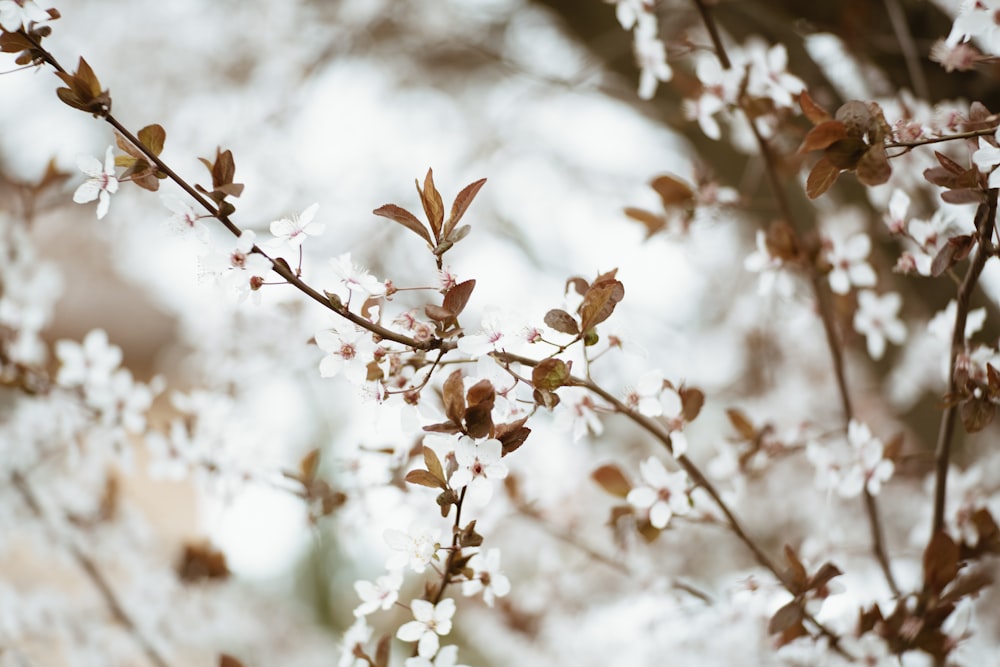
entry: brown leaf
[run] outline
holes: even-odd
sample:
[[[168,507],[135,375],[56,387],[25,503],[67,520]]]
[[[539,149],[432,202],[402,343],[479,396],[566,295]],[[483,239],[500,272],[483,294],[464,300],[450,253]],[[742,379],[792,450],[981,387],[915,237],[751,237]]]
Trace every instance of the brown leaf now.
[[[805,89],[799,94],[798,101],[803,113],[815,126],[832,118],[830,114],[813,100]]]
[[[392,634],[385,634],[380,638],[376,648],[374,660],[375,667],[388,667],[389,663]]]
[[[423,446],[423,457],[426,468],[429,473],[443,484],[446,480],[443,468],[435,451],[431,447]]]
[[[445,381],[443,388],[443,401],[446,415],[452,421],[457,424],[461,424],[464,418],[465,414],[464,382],[461,370],[454,370]]]
[[[454,314],[449,310],[441,306],[433,304],[427,304],[424,309],[425,315],[432,320],[439,323],[446,323],[454,319]]]
[[[138,138],[147,150],[154,155],[159,155],[163,148],[165,141],[166,134],[164,128],[158,124],[153,124],[140,129],[138,133]]]
[[[831,161],[824,157],[819,160],[814,166],[807,179],[806,188],[807,196],[811,199],[816,199],[827,191],[836,181],[839,176],[840,168],[835,166]]]
[[[320,459],[320,452],[319,448],[314,448],[305,455],[301,460],[299,464],[300,472],[303,480],[308,481],[314,479],[318,471]]]
[[[458,223],[464,215],[469,206],[479,191],[488,180],[484,178],[476,181],[466,186],[456,197],[454,201],[447,221],[444,226],[442,236],[446,239],[450,239],[453,231]]]
[[[798,601],[792,600],[777,610],[770,619],[768,625],[768,632],[771,634],[781,634],[801,623],[804,617],[801,605]]]
[[[445,483],[440,480],[427,470],[421,469],[415,469],[408,472],[404,478],[406,482],[432,488],[445,488]]]
[[[665,217],[639,208],[627,207],[624,210],[625,215],[642,224],[646,229],[646,236],[647,238],[667,227],[667,221]]]
[[[987,570],[979,569],[959,576],[949,588],[946,594],[942,598],[942,602],[947,603],[956,603],[968,596],[975,597],[981,590],[994,583],[994,578]]]
[[[996,405],[984,397],[982,398],[973,398],[966,401],[961,405],[961,413],[964,427],[967,433],[975,433],[980,431],[990,425],[995,415]]]
[[[452,286],[445,295],[443,302],[443,307],[456,317],[463,311],[471,295],[476,283],[474,278]]]
[[[575,318],[566,311],[559,309],[552,309],[546,313],[544,320],[545,324],[555,330],[564,333],[574,335],[579,333],[579,328]]]
[[[726,410],[727,417],[734,428],[743,440],[753,440],[757,434],[756,430],[749,418],[740,410],[736,408],[730,408]]]
[[[817,591],[825,587],[827,583],[834,578],[843,574],[839,568],[830,562],[825,562],[815,574],[810,577],[807,585],[806,590],[813,591]]]
[[[433,238],[440,243],[442,239],[441,231],[443,222],[444,208],[442,198],[434,184],[433,179],[432,169],[428,169],[425,179],[423,188],[422,190],[418,181],[416,184],[418,193],[433,234]]]
[[[218,667],[244,667],[244,664],[236,658],[228,654],[219,654],[219,660]]]
[[[536,389],[546,391],[553,391],[566,384],[570,375],[570,366],[560,359],[554,358],[549,358],[541,361],[532,371],[532,383]]]
[[[848,138],[847,128],[842,122],[834,120],[827,120],[813,127],[807,134],[803,140],[798,150],[799,153],[804,153],[815,150],[824,150],[836,142]]]
[[[184,547],[181,561],[178,567],[178,576],[184,583],[193,583],[208,580],[226,580],[230,575],[225,554],[207,543],[186,543]]]
[[[691,422],[695,420],[703,407],[705,399],[704,393],[700,390],[696,388],[682,388],[678,391],[682,404],[682,414],[684,421]]]
[[[791,584],[790,588],[795,595],[804,592],[808,580],[808,576],[804,566],[791,546],[786,544],[784,548],[785,557],[789,565],[787,572],[787,576]]]
[[[427,229],[414,215],[407,210],[393,204],[386,204],[374,210],[372,214],[392,220],[402,225],[415,233],[423,239],[430,245],[434,245]]]
[[[959,547],[945,531],[939,531],[933,535],[923,554],[924,582],[928,589],[939,595],[948,584],[955,579],[959,569]]]
[[[884,144],[879,143],[870,147],[859,160],[856,172],[858,179],[863,185],[872,186],[884,184],[889,180],[892,170],[887,157]]]
[[[502,445],[502,456],[506,456],[519,448],[524,443],[531,432],[531,429],[524,426],[526,417],[516,422],[496,425],[494,437],[498,439]]]
[[[934,154],[941,166],[947,171],[953,174],[959,175],[965,172],[966,168],[962,166],[947,156],[935,150]]]
[[[467,395],[468,407],[465,413],[465,419],[466,429],[469,435],[474,438],[481,438],[489,436],[493,430],[492,411],[496,395],[492,383],[488,380],[482,380],[469,389]]]
[[[846,170],[855,169],[869,147],[861,138],[852,137],[833,142],[824,152],[824,157],[839,169]]]
[[[959,189],[952,189],[943,191],[940,196],[943,201],[954,204],[959,204],[974,203],[978,204],[987,202],[986,194],[980,189],[963,188]]]
[[[614,280],[594,282],[587,291],[579,308],[581,318],[580,329],[586,331],[607,319],[613,313],[615,306],[624,298],[624,286],[620,281]]]
[[[695,200],[695,194],[691,187],[683,181],[671,175],[660,175],[653,179],[650,184],[660,197],[665,210],[673,207],[682,206],[687,207],[693,205]]]
[[[591,473],[591,478],[610,494],[618,497],[625,498],[632,489],[632,485],[619,467],[613,464],[607,464],[598,468]]]
[[[963,235],[949,239],[945,245],[940,249],[932,262],[931,269],[932,276],[938,277],[957,263],[967,257],[976,242],[971,235]]]

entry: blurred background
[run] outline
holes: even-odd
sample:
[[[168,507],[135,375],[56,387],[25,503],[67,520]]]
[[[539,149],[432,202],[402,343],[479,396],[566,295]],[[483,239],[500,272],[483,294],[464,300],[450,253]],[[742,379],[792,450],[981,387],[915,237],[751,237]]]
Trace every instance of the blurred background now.
[[[338,284],[328,260],[346,252],[380,279],[405,287],[436,285],[433,258],[413,235],[370,212],[386,202],[420,210],[412,182],[431,168],[447,204],[468,182],[489,179],[465,218],[473,233],[447,256],[452,273],[478,282],[463,323],[473,328],[490,305],[539,325],[547,309],[563,306],[566,279],[618,269],[627,297],[608,324],[626,343],[594,372],[619,395],[649,368],[705,390],[710,402],[689,436],[693,458],[705,465],[724,457],[731,435],[724,411],[735,404],[780,431],[836,419],[838,408],[822,332],[803,281],[787,299],[761,297],[742,261],[754,248],[754,234],[778,216],[759,157],[729,134],[713,142],[684,114],[682,102],[700,91],[692,60],[710,44],[692,2],[655,3],[674,76],[651,101],[639,101],[631,37],[615,20],[615,5],[596,0],[320,1],[78,0],[63,5],[46,47],[70,70],[83,55],[113,96],[113,113],[132,130],[156,122],[168,131],[162,158],[190,182],[209,183],[199,158],[230,148],[245,192],[236,202],[238,224],[264,237],[270,222],[317,203],[326,233],[307,242],[302,276],[319,289]],[[163,387],[149,414],[149,428],[175,443],[178,428],[211,456],[171,470],[136,442],[99,455],[85,444],[59,442],[76,453],[35,461],[44,409],[29,408],[16,386],[3,389],[8,473],[27,470],[48,514],[33,513],[16,493],[5,498],[0,638],[0,665],[139,664],[142,652],[79,573],[78,548],[105,567],[137,625],[174,664],[213,664],[224,650],[251,664],[332,664],[358,601],[351,584],[383,573],[382,531],[437,517],[434,501],[398,482],[399,463],[414,437],[341,380],[320,380],[312,335],[333,320],[281,285],[261,290],[261,304],[238,303],[204,276],[198,247],[172,229],[158,196],[123,183],[105,220],[95,220],[94,205],[72,205],[79,154],[101,157],[114,139],[110,127],[58,102],[54,75],[43,67],[0,76],[0,203],[7,254],[5,332],[31,331],[47,346],[103,328],[137,381]],[[680,664],[771,664],[765,631],[769,602],[750,602],[730,589],[750,573],[752,562],[735,542],[712,526],[687,525],[650,545],[620,542],[605,523],[613,500],[588,479],[591,470],[610,459],[635,470],[657,448],[620,421],[608,419],[603,433],[576,440],[544,419],[509,464],[522,496],[504,495],[479,516],[480,532],[502,549],[515,592],[493,609],[468,601],[452,638],[468,664],[659,664],[668,649]],[[756,37],[786,46],[791,71],[829,111],[851,98],[878,99],[895,111],[911,100],[966,109],[970,99],[998,108],[995,65],[948,74],[926,55],[951,27],[949,2],[718,2],[713,10],[733,46]],[[914,462],[888,494],[890,542],[909,574],[919,571],[919,551],[908,535],[924,510],[903,500],[920,490],[937,427],[940,382],[894,350],[874,364],[847,324],[848,370],[861,415],[886,433],[903,431]],[[800,118],[783,136],[783,173],[795,214],[826,229],[852,225],[871,231],[880,288],[904,291],[904,317],[915,332],[952,298],[951,283],[892,274],[899,248],[880,221],[895,181],[867,192],[846,176],[823,201],[806,200],[796,146],[808,127]],[[801,459],[730,493],[768,549],[801,539],[819,514],[830,524],[826,538],[860,561],[867,558],[867,531],[855,528],[859,512],[828,513],[830,501],[786,480],[813,474]],[[321,450],[321,476],[348,497],[345,507],[313,523],[285,476],[311,450]],[[658,174],[735,190],[737,206],[705,206],[691,216],[665,210],[648,182]],[[113,478],[122,513],[80,537],[65,517],[92,511],[107,496]],[[626,206],[661,212],[670,223],[655,236],[623,213]],[[29,191],[51,161],[70,178],[36,198]],[[938,206],[933,194],[910,191],[925,218]],[[422,306],[420,292],[398,296],[392,312]],[[915,64],[901,44],[900,11],[919,59]],[[39,348],[25,359],[54,371],[54,356]],[[684,589],[690,580],[709,589],[715,605]],[[215,248],[232,245],[222,228],[209,230]],[[959,448],[958,460],[977,458],[973,442]],[[979,296],[976,303],[995,315],[996,299]],[[901,376],[913,391],[888,391]],[[996,339],[995,317],[983,337]],[[190,564],[199,574],[176,578]]]

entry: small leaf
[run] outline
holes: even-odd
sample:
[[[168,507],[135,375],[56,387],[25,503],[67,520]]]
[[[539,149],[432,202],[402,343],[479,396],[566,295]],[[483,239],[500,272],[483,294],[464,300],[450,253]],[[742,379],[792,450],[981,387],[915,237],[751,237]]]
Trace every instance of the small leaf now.
[[[985,398],[974,398],[964,402],[961,406],[961,412],[963,421],[963,425],[967,433],[975,433],[982,430],[991,424],[995,415],[996,405]]]
[[[417,190],[433,234],[433,238],[438,242],[442,239],[441,231],[443,222],[444,208],[441,196],[434,184],[433,179],[432,169],[429,168],[425,178],[423,190],[417,181]]]
[[[454,370],[445,381],[443,388],[443,400],[446,416],[456,424],[461,424],[465,415],[464,383],[461,370]]]
[[[828,120],[817,125],[809,131],[803,140],[798,150],[799,153],[804,153],[815,150],[824,150],[836,142],[848,138],[847,128],[842,122],[833,120]]]
[[[314,448],[305,455],[301,460],[299,464],[299,468],[303,479],[307,481],[315,478],[318,470],[320,459],[320,449]]]
[[[836,167],[843,170],[850,170],[856,168],[858,163],[869,147],[864,141],[856,137],[850,137],[835,142],[828,147],[824,152],[824,157],[832,163]]]
[[[624,210],[625,215],[642,224],[646,229],[646,239],[667,227],[667,221],[665,217],[640,208],[626,207]]]
[[[928,589],[939,595],[948,584],[955,579],[959,569],[959,547],[945,531],[939,531],[933,535],[923,554],[924,582]]]
[[[792,547],[786,544],[784,548],[785,557],[789,565],[787,575],[790,581],[790,588],[795,595],[804,592],[808,577],[806,570]]]
[[[870,147],[862,156],[857,165],[856,174],[859,181],[864,185],[873,186],[884,184],[889,180],[892,170],[887,157],[884,144],[879,143]]]
[[[544,318],[545,324],[555,330],[564,333],[574,335],[579,334],[579,327],[574,317],[565,311],[560,309],[554,309],[547,312]]]
[[[607,464],[598,468],[591,473],[591,478],[603,488],[606,492],[618,497],[625,498],[632,489],[632,485],[619,467],[613,464]]]
[[[940,196],[943,201],[954,204],[959,204],[974,203],[978,204],[987,202],[986,194],[981,189],[964,188],[959,189],[951,189],[943,191]]]
[[[819,160],[814,166],[807,179],[806,188],[807,196],[811,199],[816,199],[827,191],[836,181],[839,176],[840,168],[835,166],[831,161],[824,157]]]
[[[500,441],[502,445],[502,456],[506,456],[521,447],[531,433],[531,429],[524,426],[528,418],[523,418],[515,422],[496,425],[494,437]]]
[[[815,125],[817,125],[831,119],[830,114],[813,100],[805,89],[799,95],[798,100],[804,115]]]
[[[580,329],[586,331],[607,319],[613,313],[615,306],[624,298],[624,286],[620,281],[614,280],[596,281],[587,291],[579,308],[581,318]]]
[[[975,243],[972,235],[964,235],[950,238],[945,245],[940,249],[932,262],[931,269],[932,276],[938,277],[953,266],[959,261],[967,257]]]
[[[228,654],[220,654],[219,657],[218,667],[244,667],[244,664],[236,658]]]
[[[441,306],[433,304],[427,304],[424,309],[426,317],[436,322],[445,323],[453,319],[454,319],[454,314],[449,310]]]
[[[652,180],[650,184],[660,197],[664,208],[668,209],[672,207],[683,206],[689,206],[693,204],[695,200],[695,195],[693,190],[688,184],[677,178],[670,175],[660,175]]]
[[[385,634],[380,639],[376,647],[375,655],[374,659],[375,667],[389,667],[390,651],[392,636],[391,634]]]
[[[749,418],[741,410],[734,408],[730,408],[726,410],[727,417],[734,428],[743,440],[751,441],[756,437],[757,432]]]
[[[553,358],[549,358],[541,361],[532,371],[532,383],[536,389],[546,391],[553,391],[566,384],[570,376],[570,366],[560,359]]]
[[[432,488],[445,488],[445,483],[440,480],[427,470],[421,469],[415,469],[408,472],[405,477],[405,481],[410,483]]]
[[[393,204],[386,204],[374,210],[372,214],[392,220],[411,230],[425,240],[430,245],[434,246],[429,233],[423,224],[411,213],[407,210]]]
[[[843,574],[841,570],[835,565],[829,562],[825,562],[820,568],[809,580],[806,590],[817,591],[825,587],[827,583],[834,578]]]
[[[484,178],[476,181],[466,186],[456,197],[454,201],[447,221],[443,229],[443,238],[452,240],[454,242],[460,239],[451,239],[452,232],[465,213],[471,203],[479,191],[488,180]]]
[[[935,150],[934,154],[941,166],[947,171],[953,174],[959,175],[965,172],[966,168],[962,166],[947,156]]]
[[[452,286],[445,295],[443,302],[443,307],[456,317],[463,311],[468,302],[476,283],[474,278]]]
[[[436,453],[432,448],[423,445],[423,456],[425,465],[428,472],[438,480],[443,483],[445,482],[446,478],[440,461]]]
[[[703,407],[705,399],[705,395],[701,390],[694,388],[681,388],[678,392],[682,402],[682,414],[684,421],[691,422],[695,420]]]
[[[138,138],[146,148],[154,155],[159,155],[163,148],[165,141],[166,134],[164,128],[158,124],[153,124],[140,129],[138,133]]]
[[[768,633],[773,634],[782,634],[791,628],[801,624],[804,617],[800,603],[796,600],[792,600],[777,610],[774,615],[770,618],[768,625]]]

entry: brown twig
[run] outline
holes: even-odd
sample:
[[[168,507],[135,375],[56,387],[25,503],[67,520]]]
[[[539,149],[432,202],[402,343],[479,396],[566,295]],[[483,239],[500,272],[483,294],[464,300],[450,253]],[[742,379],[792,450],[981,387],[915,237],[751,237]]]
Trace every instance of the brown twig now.
[[[920,57],[915,43],[907,22],[905,14],[898,0],[884,0],[886,10],[904,58],[913,91],[919,98],[930,100],[931,98],[926,78],[920,64]]]
[[[973,259],[957,294],[957,304],[949,360],[948,395],[955,395],[958,389],[955,371],[958,357],[965,347],[965,329],[972,295],[990,253],[984,252],[981,247]],[[948,469],[958,405],[950,401],[941,420],[935,454],[935,486],[931,538],[943,529]],[[977,208],[975,219],[977,240],[981,243],[988,244],[994,232],[997,211],[998,189],[989,189],[986,203],[980,204]]]

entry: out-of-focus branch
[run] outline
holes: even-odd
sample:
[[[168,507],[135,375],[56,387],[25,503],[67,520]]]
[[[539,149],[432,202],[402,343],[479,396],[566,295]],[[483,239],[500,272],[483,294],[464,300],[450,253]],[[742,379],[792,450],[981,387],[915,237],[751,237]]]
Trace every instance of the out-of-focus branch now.
[[[126,630],[140,647],[151,663],[158,667],[170,667],[170,664],[141,632],[121,603],[107,579],[93,560],[74,545],[63,545],[100,594],[113,616]],[[40,519],[44,519],[44,512],[27,479],[19,471],[12,474],[11,482],[31,512]]]

